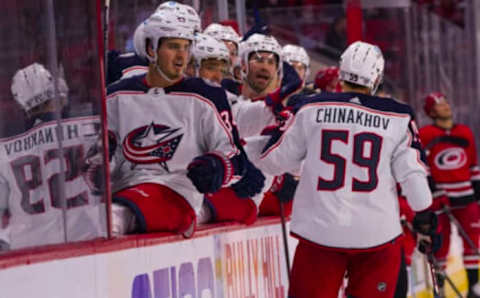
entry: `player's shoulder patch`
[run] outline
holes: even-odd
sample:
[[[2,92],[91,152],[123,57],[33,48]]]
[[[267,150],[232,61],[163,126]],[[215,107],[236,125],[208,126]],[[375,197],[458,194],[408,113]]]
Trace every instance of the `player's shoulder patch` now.
[[[145,74],[141,74],[143,75],[139,75],[119,80],[111,84],[107,87],[107,96],[109,96],[123,91],[128,92],[134,91],[147,93],[148,89],[149,89],[144,82]]]
[[[216,107],[219,112],[230,109],[228,102],[227,95],[224,89],[219,86],[216,86],[212,84],[209,84],[200,78],[186,78],[178,83],[168,87],[164,89],[166,93],[177,92],[192,93],[197,94],[207,99],[213,103]]]

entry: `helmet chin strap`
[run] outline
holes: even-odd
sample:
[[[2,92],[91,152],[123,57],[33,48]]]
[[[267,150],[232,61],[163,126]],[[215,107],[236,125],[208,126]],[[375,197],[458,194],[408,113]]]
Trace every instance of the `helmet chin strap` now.
[[[178,80],[174,79],[170,79],[160,68],[156,62],[155,64],[155,70],[159,73],[161,77],[167,81],[167,82],[172,83]]]

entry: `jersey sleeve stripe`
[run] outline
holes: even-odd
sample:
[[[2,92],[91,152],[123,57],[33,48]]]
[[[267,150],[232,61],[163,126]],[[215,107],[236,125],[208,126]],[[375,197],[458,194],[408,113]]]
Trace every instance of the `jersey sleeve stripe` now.
[[[106,98],[108,100],[118,96],[119,95],[138,95],[145,94],[145,92],[141,91],[133,91],[122,90],[118,91],[108,95]]]
[[[275,143],[263,153],[261,154],[260,159],[262,159],[264,158],[271,152],[281,144],[285,137],[285,135],[289,128],[292,127],[295,122],[297,117],[294,117],[293,121],[289,121],[287,124],[287,126],[284,130],[284,131],[278,141]]]
[[[148,66],[133,66],[126,68],[122,70],[122,74],[125,74],[129,72],[139,70],[146,71],[148,70]]]

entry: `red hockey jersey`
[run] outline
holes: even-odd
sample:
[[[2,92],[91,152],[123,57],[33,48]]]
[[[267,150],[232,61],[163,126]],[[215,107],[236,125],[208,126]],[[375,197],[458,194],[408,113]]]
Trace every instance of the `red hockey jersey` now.
[[[480,182],[480,172],[477,161],[475,141],[472,132],[466,125],[456,124],[449,130],[443,129],[434,125],[429,125],[421,128],[419,132],[420,138],[426,154],[432,177],[436,183],[438,188],[444,189],[451,200],[453,204],[466,204],[474,200],[474,189],[471,182],[476,183]]]

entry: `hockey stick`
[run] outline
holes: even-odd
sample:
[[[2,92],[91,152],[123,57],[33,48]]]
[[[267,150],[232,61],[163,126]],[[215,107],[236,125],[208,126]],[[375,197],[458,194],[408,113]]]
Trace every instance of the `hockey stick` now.
[[[109,33],[109,27],[110,16],[109,11],[110,13],[110,0],[105,0],[104,13],[104,33],[103,31],[104,37],[104,66],[105,82],[108,82],[108,53]]]
[[[443,209],[452,223],[456,226],[458,230],[461,235],[465,240],[469,246],[473,249],[476,255],[479,256],[480,252],[478,248],[471,239],[465,231],[459,222],[452,213],[450,208],[448,206],[444,206]]]
[[[427,256],[427,261],[429,265],[430,273],[433,285],[433,298],[440,298],[439,291],[439,281],[437,280],[437,276],[435,270],[434,265],[431,259],[434,253],[430,252],[426,254]]]
[[[443,283],[446,279],[450,286],[457,295],[461,298],[462,296],[460,292],[453,282],[441,267],[438,263],[432,251],[426,252],[427,259],[432,277],[433,287],[434,293],[434,297],[440,297],[438,293],[438,286]],[[412,233],[416,233],[410,223],[404,219],[401,220],[402,225],[406,226]],[[426,247],[431,247],[428,243],[423,246]],[[438,281],[437,276],[443,279]]]
[[[462,294],[461,293],[450,278],[437,262],[436,258],[434,257],[433,253],[429,253],[427,256],[428,261],[430,264],[430,266],[434,268],[434,273],[438,276],[444,280],[448,281],[447,282],[453,290],[458,297],[462,298]]]
[[[290,284],[290,268],[291,270],[290,264],[290,260],[288,242],[287,234],[286,221],[284,210],[283,202],[279,201],[280,213],[281,220],[282,234],[284,245],[285,257],[287,269],[287,276]]]

